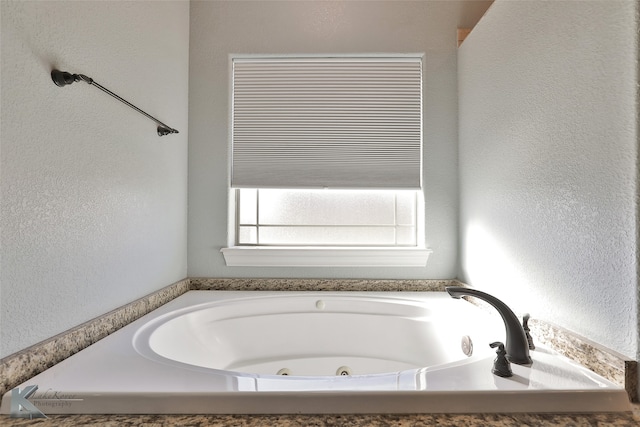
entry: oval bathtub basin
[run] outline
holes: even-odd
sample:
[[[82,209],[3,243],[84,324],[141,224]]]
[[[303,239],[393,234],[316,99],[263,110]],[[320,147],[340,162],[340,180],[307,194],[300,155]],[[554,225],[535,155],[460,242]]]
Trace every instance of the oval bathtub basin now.
[[[134,345],[141,354],[154,360],[167,359],[178,363],[212,369],[262,375],[321,376],[378,374],[439,365],[467,358],[462,347],[463,338],[481,344],[475,351],[488,354],[490,338],[478,328],[479,323],[470,321],[464,305],[450,299],[440,300],[436,305],[399,298],[328,295],[317,295],[268,296],[216,303],[187,309],[146,324],[137,334]]]

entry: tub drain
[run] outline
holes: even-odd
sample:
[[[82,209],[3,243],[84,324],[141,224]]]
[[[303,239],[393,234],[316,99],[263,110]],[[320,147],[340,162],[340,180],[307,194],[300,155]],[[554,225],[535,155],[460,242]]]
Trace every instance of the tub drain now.
[[[281,368],[277,373],[277,375],[287,376],[291,375],[291,371],[287,368]]]
[[[352,371],[350,367],[346,366],[342,366],[336,370],[336,375],[343,376],[350,376],[352,373]]]

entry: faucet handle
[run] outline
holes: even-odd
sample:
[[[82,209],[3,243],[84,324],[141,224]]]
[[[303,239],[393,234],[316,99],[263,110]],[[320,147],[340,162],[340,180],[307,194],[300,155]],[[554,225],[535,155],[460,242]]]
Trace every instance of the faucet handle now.
[[[502,342],[494,342],[490,344],[490,348],[497,348],[496,352],[497,356],[492,369],[492,373],[498,376],[503,377],[509,377],[513,376],[510,364],[506,357],[506,351]]]
[[[530,330],[528,326],[528,322],[530,317],[529,313],[525,313],[523,317],[523,327],[526,337],[529,349],[531,350],[535,350],[535,345],[533,341],[532,337],[530,334]]]

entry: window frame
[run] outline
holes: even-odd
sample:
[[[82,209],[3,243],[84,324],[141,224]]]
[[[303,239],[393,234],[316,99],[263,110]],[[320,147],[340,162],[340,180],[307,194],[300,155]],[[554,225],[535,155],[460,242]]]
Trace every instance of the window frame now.
[[[228,246],[220,250],[227,266],[288,267],[425,267],[432,250],[426,247],[424,228],[425,224],[424,190],[418,190],[416,225],[416,246],[386,246],[382,247],[370,246],[240,246],[236,245],[236,233],[238,226],[236,188],[231,187],[231,173],[227,173],[228,203]],[[229,54],[229,75],[233,76],[233,58],[262,58],[266,57],[281,58],[295,57],[322,58],[341,57],[345,58],[370,57],[379,56],[370,54],[318,55],[247,55]],[[229,130],[233,125],[233,80],[229,78]],[[415,57],[415,54],[380,54],[379,57]],[[232,133],[230,130],[228,145],[230,154],[232,149]],[[228,166],[230,172],[232,167],[232,156],[228,156]],[[424,136],[421,143],[424,144]]]

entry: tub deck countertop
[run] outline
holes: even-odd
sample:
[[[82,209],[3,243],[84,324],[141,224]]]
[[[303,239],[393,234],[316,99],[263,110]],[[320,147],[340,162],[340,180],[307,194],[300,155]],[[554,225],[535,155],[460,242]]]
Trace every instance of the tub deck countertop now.
[[[397,415],[393,414],[371,415],[352,414],[342,415],[170,415],[52,415],[48,420],[34,420],[10,418],[4,415],[0,417],[0,425],[15,427],[36,425],[40,427],[119,426],[135,427],[186,426],[195,427],[218,426],[226,427],[293,426],[387,427],[424,426],[436,425],[445,427],[470,426],[520,426],[527,425],[560,427],[567,426],[588,426],[603,425],[617,427],[640,426],[640,403],[632,404],[633,412],[601,414],[471,414],[467,415],[455,414],[437,414]]]

